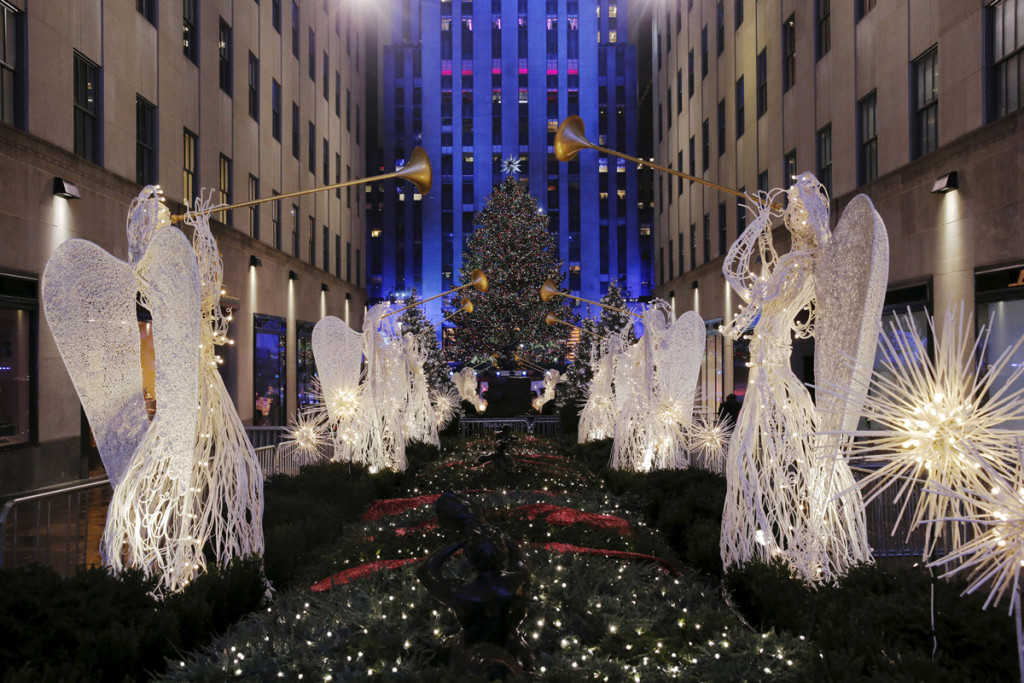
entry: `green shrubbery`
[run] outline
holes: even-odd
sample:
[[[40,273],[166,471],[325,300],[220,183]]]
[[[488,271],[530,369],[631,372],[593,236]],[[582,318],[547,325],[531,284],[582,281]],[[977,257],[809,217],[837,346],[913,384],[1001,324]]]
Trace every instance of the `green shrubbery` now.
[[[34,566],[0,570],[0,656],[6,681],[116,681],[144,679],[145,673],[165,670],[167,659],[202,646],[242,617],[258,609],[266,591],[258,556],[235,561],[222,570],[213,569],[195,580],[182,592],[158,602],[148,594],[156,584],[138,572],[128,572],[116,579],[101,569],[84,570],[65,580],[49,568]]]

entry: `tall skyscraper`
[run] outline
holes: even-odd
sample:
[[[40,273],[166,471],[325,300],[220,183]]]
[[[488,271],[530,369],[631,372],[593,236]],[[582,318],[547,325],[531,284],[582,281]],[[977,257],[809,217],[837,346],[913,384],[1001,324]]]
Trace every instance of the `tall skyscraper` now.
[[[626,42],[626,1],[531,0],[423,3],[397,0],[379,38],[382,44],[377,77],[369,73],[367,81],[379,83],[376,139],[371,141],[371,164],[389,170],[401,165],[413,147],[424,146],[434,164],[435,186],[427,196],[414,195],[407,183],[387,183],[370,192],[368,290],[371,300],[405,295],[413,288],[427,296],[450,288],[457,282],[462,253],[473,233],[473,218],[502,176],[502,161],[510,157],[520,159],[521,178],[550,220],[549,230],[556,235],[568,289],[585,298],[599,299],[613,280],[637,296],[647,294],[653,285],[650,220],[641,221],[636,166],[589,151],[571,163],[559,163],[553,156],[553,139],[559,123],[570,114],[581,115],[591,141],[636,155],[637,109],[635,46]],[[440,318],[440,300],[427,310],[432,319]]]

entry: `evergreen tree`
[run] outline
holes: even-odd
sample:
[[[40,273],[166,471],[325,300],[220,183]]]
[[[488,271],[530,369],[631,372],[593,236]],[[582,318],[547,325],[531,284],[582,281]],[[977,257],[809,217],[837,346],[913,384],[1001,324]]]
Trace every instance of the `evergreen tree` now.
[[[629,314],[602,308],[596,330],[598,334],[607,337],[612,334],[619,332],[628,325],[627,341],[631,344],[637,341],[633,324],[634,318]],[[600,300],[602,304],[624,310],[628,309],[626,298],[629,296],[629,292],[619,287],[617,281],[613,281],[609,286],[607,293]]]
[[[479,268],[488,276],[490,290],[483,294],[470,287],[459,293],[473,300],[474,313],[455,316],[453,340],[444,347],[448,359],[468,364],[476,364],[497,352],[501,367],[516,367],[518,357],[547,367],[563,362],[567,350],[568,326],[546,326],[545,319],[549,312],[570,323],[574,318],[569,300],[558,296],[546,303],[540,299],[540,289],[545,280],[552,278],[557,285],[562,281],[561,262],[557,260],[555,238],[547,232],[548,217],[538,210],[536,201],[522,184],[509,175],[491,194],[484,209],[476,214],[473,222],[480,227],[474,233],[463,256],[460,274],[461,284],[470,283],[473,269]]]
[[[585,317],[580,325],[585,331],[581,332],[575,350],[575,359],[568,371],[564,389],[560,398],[562,402],[583,400],[586,395],[586,389],[593,378],[591,364],[598,351],[601,340],[598,335],[606,338],[628,325],[627,341],[633,344],[636,340],[635,332],[632,325],[632,316],[605,308],[593,307],[600,311],[599,319]],[[600,301],[602,304],[625,310],[627,306],[626,300],[628,296],[614,280]]]
[[[401,324],[403,334],[407,332],[414,334],[420,338],[426,353],[424,369],[429,389],[434,390],[439,390],[451,384],[448,366],[443,357],[436,333],[434,328],[420,306],[412,306],[402,313],[398,319]],[[420,298],[414,288],[406,305],[415,304]]]

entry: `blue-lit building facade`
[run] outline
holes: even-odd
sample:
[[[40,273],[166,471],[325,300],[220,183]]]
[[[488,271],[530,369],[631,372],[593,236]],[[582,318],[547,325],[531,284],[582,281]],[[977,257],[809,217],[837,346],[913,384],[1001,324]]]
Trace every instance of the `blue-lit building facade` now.
[[[415,146],[425,147],[434,167],[434,187],[428,195],[420,197],[411,185],[400,180],[382,184],[368,195],[368,291],[371,301],[405,296],[412,289],[429,296],[457,285],[462,252],[473,234],[473,214],[482,208],[494,185],[502,181],[502,161],[511,156],[521,159],[521,178],[550,219],[549,230],[556,236],[566,278],[562,284],[578,296],[599,300],[612,280],[629,289],[633,297],[647,295],[653,286],[650,209],[639,205],[636,167],[588,150],[571,163],[559,163],[553,156],[553,139],[559,122],[572,113],[582,116],[590,140],[634,155],[637,149],[636,47],[627,42],[625,1],[532,0],[463,2],[394,0],[383,25],[378,78],[367,77],[379,87],[376,140],[370,147],[370,164],[388,170],[400,165]],[[440,301],[426,311],[432,320],[440,319]]]

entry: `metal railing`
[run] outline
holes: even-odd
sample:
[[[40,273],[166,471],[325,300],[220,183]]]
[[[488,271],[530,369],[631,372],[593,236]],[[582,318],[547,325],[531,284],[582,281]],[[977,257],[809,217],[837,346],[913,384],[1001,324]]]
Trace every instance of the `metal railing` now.
[[[460,423],[462,437],[492,432],[505,426],[509,426],[513,431],[540,436],[555,436],[561,433],[561,426],[560,419],[556,416],[521,416],[510,418],[461,418]]]
[[[106,516],[106,510],[112,491],[107,477],[97,477],[26,492],[6,500],[0,513],[0,567],[18,566],[33,563],[40,563],[51,567],[63,576],[69,576],[78,567],[88,564],[91,555],[98,562],[98,543]],[[95,526],[92,536],[94,547],[90,547],[90,525]]]
[[[245,431],[251,443],[255,449],[271,446],[277,446],[285,438],[286,427],[282,426],[246,426]]]

